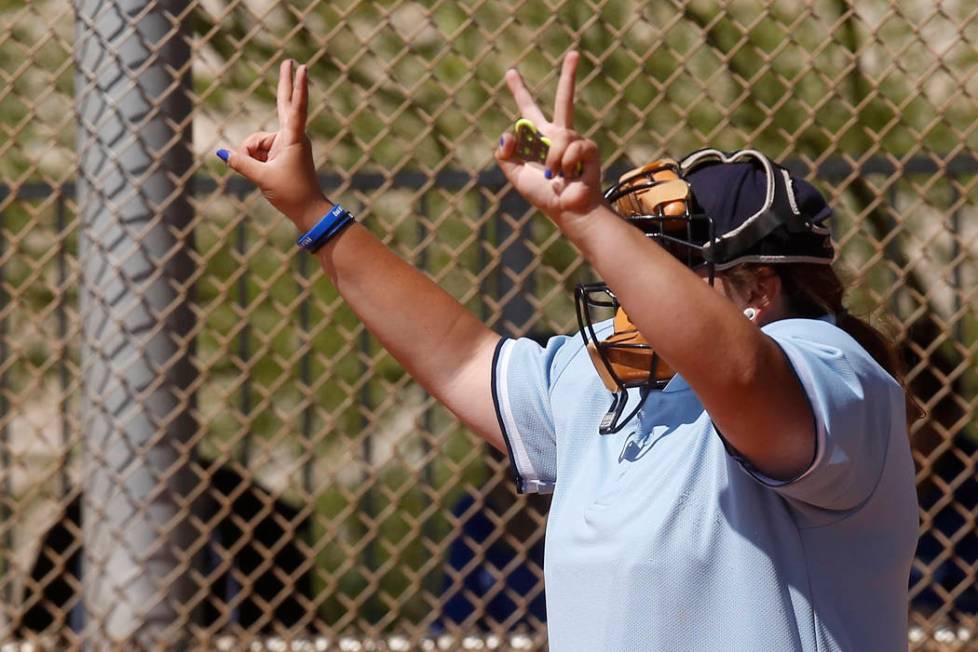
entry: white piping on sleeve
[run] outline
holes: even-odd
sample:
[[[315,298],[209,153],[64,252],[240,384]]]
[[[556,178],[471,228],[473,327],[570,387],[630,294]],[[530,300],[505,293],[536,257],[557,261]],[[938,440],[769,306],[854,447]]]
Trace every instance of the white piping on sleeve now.
[[[517,471],[523,482],[523,491],[529,493],[537,493],[549,491],[553,486],[549,483],[542,482],[533,467],[526,449],[522,434],[519,429],[511,406],[508,383],[509,366],[515,341],[510,340],[503,343],[497,369],[498,397],[500,411]]]

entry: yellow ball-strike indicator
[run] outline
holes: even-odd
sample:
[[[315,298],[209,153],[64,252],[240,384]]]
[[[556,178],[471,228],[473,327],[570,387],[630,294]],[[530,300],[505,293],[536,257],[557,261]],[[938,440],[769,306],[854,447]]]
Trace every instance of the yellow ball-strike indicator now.
[[[542,135],[530,120],[522,118],[515,123],[513,129],[517,141],[516,154],[525,161],[545,165],[551,144],[551,140]],[[583,165],[578,162],[576,172],[578,176],[583,172]]]
[[[517,120],[513,128],[517,141],[516,152],[524,161],[545,164],[551,143],[549,139],[541,135],[533,123],[526,118]]]

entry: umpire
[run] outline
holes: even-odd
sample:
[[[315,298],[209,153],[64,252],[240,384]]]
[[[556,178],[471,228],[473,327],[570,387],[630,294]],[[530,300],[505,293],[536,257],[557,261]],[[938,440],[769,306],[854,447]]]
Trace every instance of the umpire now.
[[[725,650],[889,652],[907,647],[907,583],[918,530],[914,474],[907,433],[908,404],[897,359],[884,336],[843,309],[843,287],[830,266],[834,253],[826,221],[831,211],[818,191],[757,152],[704,150],[679,160],[660,160],[628,173],[603,194],[598,147],[572,130],[577,53],[565,56],[552,120],[547,120],[513,69],[505,77],[523,117],[540,133],[532,144],[504,133],[495,156],[509,182],[577,247],[606,283],[580,287],[577,294],[581,333],[553,338],[545,345],[498,337],[423,274],[403,262],[320,191],[306,132],[307,68],[283,62],[278,87],[279,131],[252,134],[235,151],[218,153],[233,168],[257,184],[271,203],[297,225],[301,246],[311,251],[354,312],[415,379],[493,446],[509,453],[521,492],[553,492],[545,556],[549,641],[553,651]]]

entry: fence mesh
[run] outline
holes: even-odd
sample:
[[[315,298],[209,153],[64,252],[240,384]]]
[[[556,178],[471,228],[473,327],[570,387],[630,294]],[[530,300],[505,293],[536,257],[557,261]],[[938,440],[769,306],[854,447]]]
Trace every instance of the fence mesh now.
[[[403,372],[364,329],[308,257],[296,254],[293,229],[211,153],[274,123],[274,77],[284,56],[310,63],[310,130],[325,191],[349,207],[396,252],[426,272],[500,333],[538,337],[575,330],[571,289],[592,274],[549,222],[533,214],[495,170],[491,150],[516,113],[501,81],[506,67],[517,66],[545,104],[553,94],[560,58],[570,46],[583,51],[575,118],[612,170],[708,145],[729,149],[754,146],[812,180],[835,201],[834,230],[858,315],[891,314],[885,323],[905,351],[911,386],[929,414],[912,432],[921,510],[921,537],[911,581],[913,649],[975,649],[978,607],[977,365],[978,10],[970,0],[808,0],[515,2],[211,0],[79,3],[0,1],[0,628],[2,640],[32,640],[56,649],[114,640],[113,605],[143,597],[125,613],[157,631],[140,646],[239,649],[277,635],[319,649],[355,649],[365,639],[390,649],[457,647],[535,649],[544,644],[542,546],[547,503],[514,496],[506,461],[491,453]],[[164,323],[179,303],[191,321],[170,348],[193,373],[181,387],[179,446],[158,436],[128,449],[134,462],[114,490],[124,512],[94,500],[91,478],[108,464],[92,434],[90,383],[100,360],[82,350],[115,323],[85,324],[106,288],[88,287],[93,237],[76,188],[97,188],[99,179],[80,174],[94,155],[88,141],[120,138],[144,145],[153,120],[184,136],[150,148],[145,164],[125,167],[127,145],[106,161],[133,195],[149,196],[147,177],[161,171],[173,192],[143,218],[180,248],[182,283],[171,282],[166,306],[145,301],[155,322]],[[85,576],[119,580],[84,545],[95,515],[118,524],[99,534],[146,571],[107,588],[108,612],[88,603]],[[137,119],[119,117],[125,94],[139,92],[164,41],[177,43],[186,60],[167,60],[157,96],[143,92]],[[155,514],[162,501],[173,509],[135,545],[124,523]],[[158,218],[177,198],[187,205],[182,227]],[[85,92],[108,96],[96,120],[87,119]],[[178,146],[192,148],[180,170],[160,169]],[[101,53],[88,49],[97,24],[112,26]],[[140,252],[123,247],[109,250],[119,268]],[[148,57],[131,61],[119,53],[139,40]],[[137,474],[149,483],[139,499],[124,490]],[[189,103],[186,119],[171,111],[174,92]],[[151,40],[142,28],[151,16],[164,28]],[[152,401],[152,381],[126,401]],[[126,288],[141,302],[150,292],[141,281]],[[156,572],[160,549],[172,552],[166,572]],[[173,619],[163,627],[152,622],[158,606]],[[127,420],[120,416],[109,429],[125,437]],[[117,355],[115,372],[125,376],[129,358]],[[124,73],[108,81],[100,73],[114,65]],[[149,256],[161,270],[174,259]]]

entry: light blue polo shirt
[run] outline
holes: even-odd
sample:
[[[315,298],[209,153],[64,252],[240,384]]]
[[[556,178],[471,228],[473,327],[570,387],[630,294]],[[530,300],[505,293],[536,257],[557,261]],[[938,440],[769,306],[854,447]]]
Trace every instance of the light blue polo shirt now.
[[[850,336],[827,321],[788,318],[762,328],[782,348],[807,393],[816,418],[817,452],[812,466],[792,482],[775,482],[753,472],[728,451],[694,392],[679,375],[664,390],[651,392],[639,414],[617,435],[599,436],[598,424],[612,402],[577,335],[555,337],[544,347],[525,339],[501,341],[494,360],[493,395],[521,492],[554,492],[547,528],[545,574],[550,647],[556,652],[628,651],[889,652],[907,649],[908,579],[917,536],[917,504],[902,389]],[[709,355],[723,356],[722,344]]]

